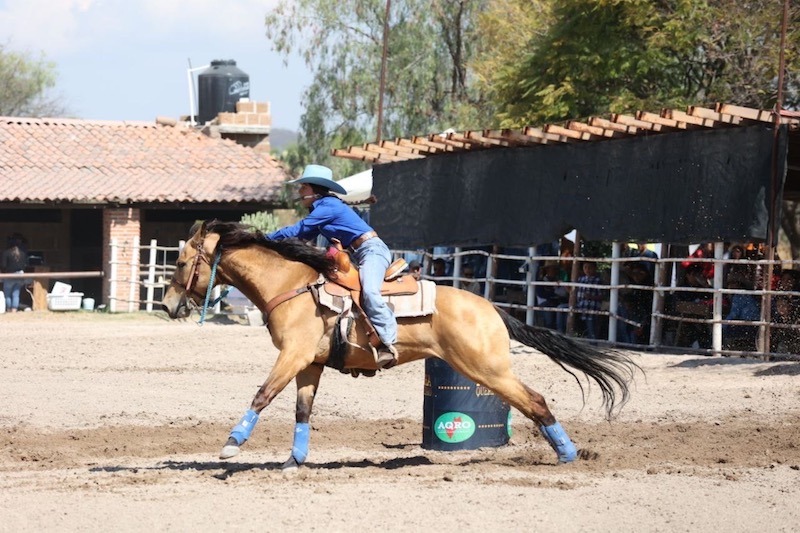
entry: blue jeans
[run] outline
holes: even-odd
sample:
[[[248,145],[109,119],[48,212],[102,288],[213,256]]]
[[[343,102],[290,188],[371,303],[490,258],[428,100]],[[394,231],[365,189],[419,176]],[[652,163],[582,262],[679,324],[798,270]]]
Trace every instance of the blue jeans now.
[[[24,285],[24,279],[11,279],[5,281],[3,285],[5,297],[6,309],[9,310],[19,308],[19,299],[21,290]]]
[[[391,261],[391,253],[385,243],[379,237],[373,237],[362,244],[353,254],[359,267],[359,272],[362,289],[362,304],[364,309],[376,330],[379,338],[387,346],[395,343],[397,339],[397,323],[392,311],[384,300],[380,293],[381,288],[386,271]]]

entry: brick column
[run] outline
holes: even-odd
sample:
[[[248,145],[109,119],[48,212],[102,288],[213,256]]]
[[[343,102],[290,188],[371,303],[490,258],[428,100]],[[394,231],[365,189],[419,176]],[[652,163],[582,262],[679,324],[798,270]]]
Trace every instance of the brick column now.
[[[135,272],[139,272],[140,253],[133,247],[138,245],[140,240],[141,218],[141,211],[136,208],[114,208],[106,207],[103,212],[103,266],[105,274],[103,288],[103,302],[116,312],[125,312],[139,309],[138,303],[130,303],[131,283],[131,264],[135,263]],[[116,261],[116,284],[115,293],[111,295],[111,247],[112,239],[116,239],[118,247]],[[138,300],[140,291],[136,288],[134,297]]]

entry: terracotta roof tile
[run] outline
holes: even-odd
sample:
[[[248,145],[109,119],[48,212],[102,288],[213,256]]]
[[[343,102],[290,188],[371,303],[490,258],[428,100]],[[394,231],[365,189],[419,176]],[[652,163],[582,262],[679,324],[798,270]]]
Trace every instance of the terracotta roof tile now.
[[[214,139],[192,129],[143,122],[97,121],[66,119],[0,117],[0,202],[141,203],[204,202],[253,202],[271,204],[276,202],[283,183],[290,176],[273,157],[228,140]]]

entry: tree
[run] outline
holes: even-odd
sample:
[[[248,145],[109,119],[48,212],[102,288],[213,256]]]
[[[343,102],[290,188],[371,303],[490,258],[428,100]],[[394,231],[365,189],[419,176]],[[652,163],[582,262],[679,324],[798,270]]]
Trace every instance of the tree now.
[[[506,51],[493,62],[506,68],[482,69],[487,75],[480,79],[481,85],[493,87],[494,106],[500,110],[498,116],[504,126],[518,126],[609,113],[723,102],[770,109],[776,103],[780,21],[779,4],[771,0],[738,1],[734,0],[542,0],[537,3],[515,0],[508,2],[498,0],[491,3],[479,26],[479,34],[491,40],[482,44],[484,48]],[[524,45],[509,50],[504,38],[492,38],[492,15],[505,12],[509,4],[519,7],[528,3],[528,18],[521,19],[526,26],[516,28],[515,34]],[[800,31],[790,22],[785,107],[796,108],[800,103]],[[792,22],[798,19],[800,5],[792,7]]]
[[[275,49],[287,57],[296,48],[314,73],[313,81],[304,94],[305,113],[302,117],[300,143],[312,161],[332,165],[337,174],[346,175],[364,167],[349,161],[331,159],[330,148],[359,144],[376,139],[377,110],[386,0],[346,0],[339,2],[320,0],[283,1],[266,16],[266,32]],[[479,91],[474,89],[467,66],[471,57],[477,53],[474,20],[486,2],[479,0],[461,0],[446,2],[408,0],[391,4],[382,138],[420,134],[452,128],[479,127],[481,120],[489,116]]]
[[[492,106],[498,110],[497,119],[503,127],[518,127],[612,112],[628,113],[641,109],[656,109],[694,104],[709,106],[721,102],[765,109],[773,109],[777,100],[781,14],[781,3],[771,0],[575,0],[493,0],[479,19],[477,32],[484,40],[482,48],[493,52],[474,61],[479,88],[492,99]],[[800,98],[800,4],[791,5],[788,27],[783,108],[798,109]],[[784,202],[781,224],[792,246],[793,256],[800,259],[800,202]]]
[[[55,86],[56,80],[55,65],[47,61],[43,56],[36,58],[25,52],[17,52],[10,50],[5,45],[0,45],[0,116],[27,116],[31,117],[54,116],[61,116],[65,114],[65,110],[57,98],[50,96],[49,91]]]

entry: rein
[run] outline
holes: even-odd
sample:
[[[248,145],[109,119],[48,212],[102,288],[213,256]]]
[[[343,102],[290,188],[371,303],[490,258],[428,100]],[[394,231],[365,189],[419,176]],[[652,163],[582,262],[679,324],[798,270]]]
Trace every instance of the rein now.
[[[201,259],[212,267],[209,282],[206,291],[203,305],[201,309],[201,316],[198,324],[202,326],[204,324],[208,308],[216,306],[230,291],[230,288],[226,288],[213,302],[209,302],[213,288],[216,275],[216,271],[220,261],[222,252],[221,248],[217,250],[213,262],[210,263],[203,254],[203,243],[205,240],[205,234],[202,240],[196,245],[197,251],[192,266],[188,281],[185,287],[185,292],[190,294],[192,288],[199,276],[197,268]],[[190,298],[189,303],[193,303]]]
[[[203,243],[205,240],[205,234],[202,240],[196,245],[197,251],[194,259],[189,279],[185,287],[186,293],[191,293],[191,289],[200,275],[197,270],[200,260],[202,260],[211,266],[211,272],[205,295],[204,302],[201,308],[201,314],[198,325],[202,326],[204,324],[208,308],[216,306],[230,291],[230,288],[225,289],[216,299],[210,301],[216,275],[217,268],[221,259],[222,252],[221,247],[217,249],[213,262],[209,262],[203,253]],[[324,278],[320,277],[316,283],[310,283],[302,287],[285,292],[276,296],[268,302],[264,313],[268,317],[277,306],[300,295],[310,291],[314,288],[324,284]],[[188,302],[192,303],[191,298]]]
[[[211,265],[211,272],[203,306],[201,310],[201,316],[198,324],[202,326],[204,323],[208,307],[215,307],[229,292],[231,288],[226,288],[213,302],[209,302],[213,288],[217,268],[221,258],[222,250],[218,249],[215,255],[214,261]]]

